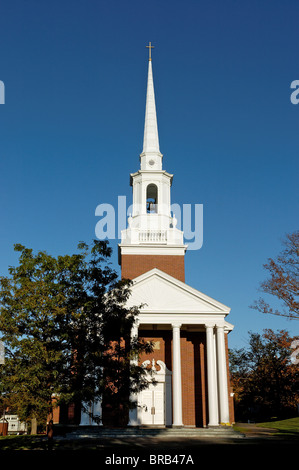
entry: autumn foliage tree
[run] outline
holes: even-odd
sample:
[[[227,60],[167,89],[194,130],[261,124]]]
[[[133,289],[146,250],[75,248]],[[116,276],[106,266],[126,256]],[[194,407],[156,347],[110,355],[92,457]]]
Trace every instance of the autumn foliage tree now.
[[[278,315],[287,317],[291,319],[299,319],[299,230],[287,235],[283,241],[284,248],[276,259],[269,258],[267,263],[264,266],[269,275],[268,279],[261,283],[261,291],[265,294],[269,294],[277,299],[282,306],[282,308],[273,307],[262,297],[256,301],[252,307],[263,313]]]
[[[248,348],[234,349],[230,350],[230,368],[232,385],[235,395],[235,402],[237,419],[264,419],[296,412],[297,405],[299,401],[299,365],[290,359],[294,353],[291,345],[295,339],[290,337],[287,332],[283,330],[276,333],[272,329],[267,329],[261,334],[250,332],[249,337]]]

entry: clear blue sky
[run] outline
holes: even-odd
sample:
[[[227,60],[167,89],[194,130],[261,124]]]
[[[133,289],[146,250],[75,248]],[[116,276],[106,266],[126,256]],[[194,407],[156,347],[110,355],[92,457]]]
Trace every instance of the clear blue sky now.
[[[90,241],[95,237],[95,208],[102,203],[116,204],[118,195],[132,196],[128,175],[138,169],[143,135],[148,50],[144,47],[151,41],[155,46],[152,55],[161,151],[164,155],[164,169],[174,174],[172,202],[204,205],[204,242],[201,250],[188,252],[186,256],[186,283],[231,307],[228,321],[236,326],[230,336],[230,347],[246,346],[249,330],[261,332],[263,328],[286,329],[292,334],[298,334],[298,323],[260,314],[248,307],[258,296],[259,283],[267,276],[262,266],[269,257],[277,255],[281,248],[281,238],[298,228],[299,105],[290,104],[291,82],[299,78],[298,35],[299,2],[295,0],[225,0],[153,0],[149,2],[141,0],[44,0],[2,0],[0,8],[0,79],[5,83],[5,105],[0,105],[0,171],[1,215],[0,274],[7,275],[7,267],[17,262],[12,244],[21,243],[36,250],[45,250],[54,255],[75,252],[79,240]],[[117,269],[117,249],[112,259]],[[116,249],[117,239],[111,244]]]

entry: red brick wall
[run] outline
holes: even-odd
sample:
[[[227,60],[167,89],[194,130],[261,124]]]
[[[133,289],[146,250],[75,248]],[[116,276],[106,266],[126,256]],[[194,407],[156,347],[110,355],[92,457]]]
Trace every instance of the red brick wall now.
[[[207,405],[208,407],[207,399],[207,395],[206,366],[207,362],[206,361],[206,347],[205,336],[200,344],[200,381],[201,385],[202,401],[201,405],[202,417],[202,426],[206,426],[208,424],[207,419]]]
[[[54,408],[53,409],[53,416],[48,419],[53,419],[53,423],[55,424],[60,423],[60,408],[59,406],[55,406],[55,404],[53,404]]]
[[[168,255],[121,255],[121,272],[122,278],[129,279],[133,279],[142,274],[154,268],[160,269],[161,270],[183,282],[185,282],[184,256]]]
[[[194,426],[201,427],[206,425],[206,391],[205,368],[205,334],[197,332],[190,333],[181,330],[181,362],[182,384],[182,402],[183,422],[185,426]]]
[[[194,352],[194,346],[190,340],[190,339],[185,336],[184,332],[181,332],[181,366],[182,388],[182,407],[183,421],[184,425],[195,426],[195,383]]]
[[[139,331],[139,336],[143,338],[147,341],[152,341],[156,343],[154,350],[151,354],[145,354],[141,355],[140,360],[140,364],[146,360],[151,360],[154,358],[157,362],[157,360],[161,360],[165,363],[167,368],[171,371],[172,369],[172,354],[171,349],[172,335],[171,331],[150,330],[148,331],[142,330]]]

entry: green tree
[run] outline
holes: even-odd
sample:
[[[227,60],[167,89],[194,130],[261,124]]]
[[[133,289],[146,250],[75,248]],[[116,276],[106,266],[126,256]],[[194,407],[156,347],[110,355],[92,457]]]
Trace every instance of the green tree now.
[[[232,385],[235,393],[236,414],[239,419],[252,417],[256,418],[260,417],[262,418],[276,416],[282,416],[287,413],[296,411],[296,407],[299,400],[298,379],[299,381],[299,366],[291,362],[291,356],[292,352],[291,345],[294,339],[289,336],[287,332],[283,330],[275,333],[270,329],[266,329],[262,334],[249,332],[249,341],[248,348],[234,349],[230,351],[230,369]]]
[[[123,406],[122,413],[137,405],[129,400],[130,394],[148,386],[143,368],[137,366],[131,359],[142,352],[150,352],[153,345],[145,343],[137,338],[131,339],[129,334],[139,312],[139,307],[127,308],[126,303],[130,293],[130,282],[124,280],[118,281],[116,272],[109,265],[111,250],[107,242],[95,240],[91,246],[84,243],[79,243],[79,253],[54,257],[42,251],[34,255],[33,250],[20,245],[15,245],[15,249],[19,254],[19,266],[9,268],[9,276],[0,278],[0,331],[6,350],[6,359],[1,376],[2,385],[11,404],[22,419],[37,419],[44,422],[52,407],[54,394],[59,403],[83,403],[96,402],[104,394],[112,403],[118,393]],[[107,376],[107,370],[115,370],[116,361],[119,365],[117,373]]]

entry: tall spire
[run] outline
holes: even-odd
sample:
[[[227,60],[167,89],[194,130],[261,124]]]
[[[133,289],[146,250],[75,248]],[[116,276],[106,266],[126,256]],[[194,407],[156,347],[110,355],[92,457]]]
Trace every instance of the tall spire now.
[[[149,46],[145,46],[149,48],[148,78],[147,83],[146,109],[145,116],[144,137],[143,144],[143,151],[142,156],[145,154],[157,154],[160,156],[158,131],[156,110],[154,88],[152,66],[151,54],[151,50],[153,47],[149,42]]]

